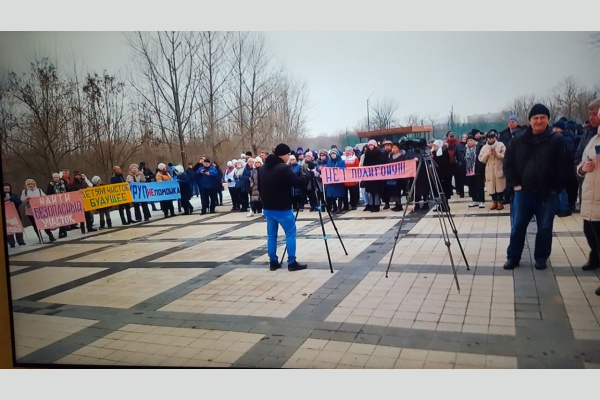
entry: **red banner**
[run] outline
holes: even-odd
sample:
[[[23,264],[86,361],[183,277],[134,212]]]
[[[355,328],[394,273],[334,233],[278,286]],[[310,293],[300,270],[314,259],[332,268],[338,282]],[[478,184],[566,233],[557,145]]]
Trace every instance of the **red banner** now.
[[[85,222],[85,217],[83,203],[83,196],[80,190],[75,192],[71,192],[45,196],[30,198],[29,203],[32,209],[33,215],[38,229],[53,229],[58,227],[71,225],[76,223]]]
[[[324,167],[321,170],[321,177],[323,184],[334,184],[348,182],[354,182],[378,180],[386,180],[415,177],[417,168],[417,159],[412,159],[395,163],[361,167],[350,168]]]
[[[11,235],[17,233],[23,233],[24,229],[20,219],[19,215],[15,206],[12,201],[6,201],[4,204],[5,208],[6,228],[6,234]]]

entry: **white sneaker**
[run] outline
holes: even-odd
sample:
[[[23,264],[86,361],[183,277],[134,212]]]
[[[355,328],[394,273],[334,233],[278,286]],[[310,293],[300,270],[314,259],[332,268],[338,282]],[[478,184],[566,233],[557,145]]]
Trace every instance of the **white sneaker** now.
[[[251,211],[249,211],[247,215],[247,217],[249,217],[253,216],[253,212]]]
[[[485,203],[484,202],[480,202],[479,204],[479,208],[485,208]]]
[[[472,202],[467,206],[470,207],[474,207],[478,206],[478,203],[476,202]]]

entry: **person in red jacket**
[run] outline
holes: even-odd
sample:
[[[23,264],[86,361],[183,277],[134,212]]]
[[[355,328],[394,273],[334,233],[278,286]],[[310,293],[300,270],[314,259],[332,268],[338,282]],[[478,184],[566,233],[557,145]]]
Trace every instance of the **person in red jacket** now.
[[[359,182],[345,182],[345,195],[343,199],[343,211],[348,211],[349,209],[356,210],[358,205],[359,197]],[[359,167],[360,161],[351,146],[347,146],[341,158],[345,162],[346,168],[352,168]]]

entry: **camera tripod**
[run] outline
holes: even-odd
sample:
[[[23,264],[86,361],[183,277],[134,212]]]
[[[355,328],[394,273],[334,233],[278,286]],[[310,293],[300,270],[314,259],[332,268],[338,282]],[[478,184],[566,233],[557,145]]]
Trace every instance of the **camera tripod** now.
[[[416,175],[414,179],[407,198],[407,202],[394,240],[394,244],[386,271],[386,278],[387,278],[394,252],[405,218],[408,208],[413,203],[416,184],[418,180],[420,170],[424,167],[428,183],[429,193],[435,204],[435,209],[442,233],[442,236],[448,252],[457,289],[460,294],[460,288],[453,256],[450,247],[449,226],[454,234],[466,265],[466,269],[470,270],[462,245],[458,236],[458,232],[450,211],[446,197],[443,190],[439,176],[436,169],[436,165],[429,152],[420,155]]]
[[[325,198],[325,193],[319,189],[318,183],[315,176],[311,173],[311,177],[309,183],[310,188],[307,187],[306,191],[303,192],[303,199],[307,192],[312,190],[312,194],[316,197],[316,208],[318,212],[321,227],[331,273],[334,273],[331,258],[328,246],[328,239],[325,230],[322,214],[322,209],[324,205],[330,220],[346,255],[348,255],[336,225],[329,209],[327,208]],[[300,206],[298,206],[295,217],[295,221],[297,221],[300,210]],[[287,247],[286,245],[281,260],[283,260],[287,251]]]

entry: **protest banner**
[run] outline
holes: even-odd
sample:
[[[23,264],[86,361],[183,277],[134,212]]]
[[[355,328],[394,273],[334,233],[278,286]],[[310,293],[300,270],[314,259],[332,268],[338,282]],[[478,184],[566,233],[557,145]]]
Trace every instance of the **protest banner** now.
[[[121,204],[132,203],[133,201],[129,185],[126,181],[122,183],[111,184],[87,188],[81,190],[83,197],[83,206],[85,211],[89,211],[97,209]]]
[[[20,219],[19,215],[15,206],[12,201],[6,201],[4,204],[5,208],[6,228],[6,234],[11,235],[17,233],[23,233],[24,229]]]
[[[29,201],[36,225],[39,230],[44,229],[54,229],[63,226],[67,226],[85,221],[84,209],[82,201],[82,193],[78,191],[30,198]]]
[[[134,202],[156,202],[168,200],[175,200],[180,199],[180,188],[177,181],[162,181],[160,182],[148,182],[144,183],[134,182],[129,183],[132,196]]]
[[[333,184],[349,182],[355,182],[379,180],[385,180],[416,177],[416,173],[417,159],[412,159],[395,163],[370,166],[349,168],[325,167],[321,168],[321,176],[323,184]]]

